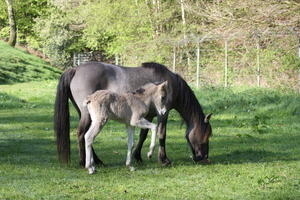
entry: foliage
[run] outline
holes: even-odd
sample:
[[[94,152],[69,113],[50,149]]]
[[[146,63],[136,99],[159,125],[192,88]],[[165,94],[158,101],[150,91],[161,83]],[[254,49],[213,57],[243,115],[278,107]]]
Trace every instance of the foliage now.
[[[294,0],[280,1],[274,0],[266,1],[258,0],[252,1],[230,0],[226,1],[162,0],[125,0],[121,1],[111,0],[75,0],[69,1],[51,0],[25,0],[16,2],[19,42],[41,51],[48,56],[52,64],[64,68],[72,65],[71,59],[74,52],[83,52],[98,51],[112,62],[116,58],[119,64],[134,66],[147,61],[157,61],[171,67],[175,61],[176,69],[181,75],[194,82],[197,62],[197,49],[200,44],[201,51],[200,59],[201,69],[201,83],[220,86],[224,81],[223,69],[224,63],[224,40],[228,40],[229,70],[229,85],[249,84],[254,85],[256,81],[257,69],[257,43],[260,48],[261,84],[265,86],[284,87],[297,87],[297,75],[299,67],[299,61],[296,48],[298,44],[299,34],[300,4]],[[0,3],[0,39],[7,39],[7,17],[5,4]]]
[[[18,43],[21,44],[25,44],[25,45],[29,43],[28,38],[35,38],[36,40],[36,33],[34,29],[33,28],[35,23],[35,19],[41,16],[45,16],[49,14],[49,9],[50,7],[47,0],[16,0],[18,1],[14,1],[14,7],[15,11],[18,30]],[[0,5],[0,30],[3,28],[8,26],[6,5],[1,0]],[[0,37],[1,39],[5,39],[5,37]]]

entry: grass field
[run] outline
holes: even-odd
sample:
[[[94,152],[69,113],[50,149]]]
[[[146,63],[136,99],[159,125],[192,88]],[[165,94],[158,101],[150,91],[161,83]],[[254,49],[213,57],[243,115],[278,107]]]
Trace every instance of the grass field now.
[[[9,45],[1,41],[0,42],[0,84],[7,83],[24,82],[38,80],[51,80],[55,79],[60,75],[61,71],[51,66],[47,63],[41,59],[33,55],[31,55],[20,49],[10,47]]]
[[[121,124],[110,122],[97,139],[95,145],[96,150],[107,166],[100,167],[95,175],[88,175],[86,170],[78,166],[78,158],[76,136],[77,115],[72,108],[72,131],[71,135],[72,143],[72,162],[70,166],[60,166],[57,161],[52,121],[56,81],[41,81],[6,85],[0,85],[0,199],[152,199],[300,199],[300,95],[290,92],[265,89],[233,89],[203,88],[196,93],[206,113],[214,112],[211,122],[213,129],[213,136],[211,140],[210,158],[213,164],[207,165],[195,165],[189,157],[191,154],[184,137],[185,126],[181,126],[181,121],[176,112],[172,112],[168,125],[167,146],[167,152],[169,157],[173,162],[171,167],[162,167],[157,162],[157,155],[151,160],[145,159],[149,143],[148,138],[143,150],[144,163],[136,166],[138,170],[131,172],[125,167],[126,143],[126,134]]]

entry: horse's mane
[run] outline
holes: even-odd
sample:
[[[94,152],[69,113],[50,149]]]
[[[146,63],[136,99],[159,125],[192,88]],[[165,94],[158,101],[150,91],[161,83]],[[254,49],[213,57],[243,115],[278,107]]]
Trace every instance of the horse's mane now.
[[[177,95],[175,109],[178,110],[183,119],[188,123],[189,123],[192,118],[197,119],[201,121],[204,121],[205,116],[203,112],[202,108],[197,99],[193,91],[188,85],[187,83],[180,75],[176,74],[176,84],[177,82],[176,91]]]
[[[188,85],[186,81],[179,75],[170,71],[168,68],[163,65],[153,62],[147,62],[149,63],[144,63],[143,62],[142,67],[146,68],[150,68],[153,69],[156,74],[162,77],[167,78],[167,76],[172,77],[172,81],[174,85],[173,90],[174,95],[173,96],[174,100],[173,107],[179,112],[181,116],[188,125],[192,122],[190,121],[196,118],[196,119],[202,122],[204,121],[205,116],[203,112],[202,108],[197,99],[193,91]]]
[[[155,73],[161,76],[163,76],[168,73],[172,73],[172,72],[168,70],[168,68],[161,64],[153,62],[145,62],[147,63],[142,63],[142,67],[146,68],[150,68],[154,70]]]

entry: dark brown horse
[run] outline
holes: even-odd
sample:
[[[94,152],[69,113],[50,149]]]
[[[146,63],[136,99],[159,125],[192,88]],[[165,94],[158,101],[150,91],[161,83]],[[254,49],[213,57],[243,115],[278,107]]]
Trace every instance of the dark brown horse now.
[[[168,81],[167,101],[166,105],[168,110],[174,109],[178,111],[187,125],[186,138],[192,150],[194,161],[205,161],[208,159],[209,147],[209,138],[212,132],[209,121],[211,114],[205,116],[201,107],[193,92],[186,82],[178,75],[168,70],[165,66],[155,63],[143,63],[141,67],[125,67],[97,62],[91,62],[77,67],[66,70],[61,77],[57,89],[55,108],[55,121],[54,127],[56,134],[57,147],[59,159],[62,163],[68,163],[70,159],[70,138],[69,105],[68,100],[69,98],[79,113],[80,119],[78,130],[78,138],[80,157],[80,163],[83,167],[85,163],[85,152],[84,135],[90,127],[91,120],[86,107],[82,106],[85,98],[93,93],[97,90],[104,89],[119,93],[134,91],[146,83],[150,83]],[[164,165],[171,164],[166,154],[165,142],[166,140],[166,128],[168,116],[168,112],[162,116],[157,116],[155,109],[151,109],[146,118],[150,121],[156,116],[158,117],[157,131],[159,138],[159,161]],[[134,151],[133,155],[136,160],[142,162],[141,150],[149,129],[141,129],[139,141]],[[102,164],[102,162],[97,156],[93,149],[93,156],[96,164]]]

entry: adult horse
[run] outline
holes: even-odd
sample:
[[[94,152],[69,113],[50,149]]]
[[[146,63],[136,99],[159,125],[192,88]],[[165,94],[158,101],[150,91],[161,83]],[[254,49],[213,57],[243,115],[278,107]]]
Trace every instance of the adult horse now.
[[[180,76],[170,71],[163,65],[156,63],[143,63],[141,67],[124,67],[98,62],[91,62],[77,67],[66,70],[62,75],[58,84],[55,104],[54,125],[59,160],[63,163],[68,163],[70,159],[70,143],[69,106],[68,99],[70,99],[78,112],[80,119],[77,132],[80,158],[80,165],[85,166],[85,152],[84,135],[89,128],[91,120],[86,107],[82,106],[85,98],[93,93],[97,90],[104,89],[119,93],[134,91],[147,83],[168,81],[167,101],[166,105],[168,110],[174,109],[177,110],[187,125],[186,138],[193,154],[193,161],[205,161],[208,159],[209,147],[209,140],[212,130],[209,121],[211,114],[205,116],[201,107],[192,90]],[[157,125],[157,131],[159,139],[158,159],[164,165],[171,164],[166,154],[165,142],[166,138],[166,128],[168,116],[168,112],[162,116],[158,116]],[[139,140],[137,145],[132,156],[138,161],[142,161],[141,154],[142,146],[147,136],[148,129],[141,129]],[[151,109],[146,118],[150,121],[157,115],[155,109]],[[93,149],[93,157],[96,164],[104,164],[97,156]]]

